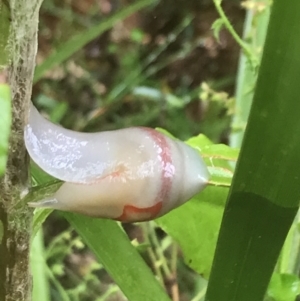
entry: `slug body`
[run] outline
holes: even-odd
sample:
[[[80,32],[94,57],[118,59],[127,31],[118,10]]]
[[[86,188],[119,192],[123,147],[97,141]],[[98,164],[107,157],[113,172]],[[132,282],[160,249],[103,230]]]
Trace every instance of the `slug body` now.
[[[96,133],[81,133],[65,129],[52,123],[41,116],[33,105],[31,106],[28,123],[25,128],[24,136],[26,147],[32,159],[42,170],[64,182],[52,198],[36,203],[28,203],[33,207],[43,207],[75,212],[95,217],[111,218],[125,222],[145,221],[158,217],[181,205],[203,189],[207,184],[209,176],[206,166],[196,150],[181,142],[173,140],[150,128],[132,128]]]

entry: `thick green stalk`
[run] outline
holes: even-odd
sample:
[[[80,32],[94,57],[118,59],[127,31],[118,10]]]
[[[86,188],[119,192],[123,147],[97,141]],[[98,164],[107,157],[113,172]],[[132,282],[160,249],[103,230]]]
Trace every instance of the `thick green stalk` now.
[[[249,119],[240,155],[222,222],[212,271],[206,297],[206,301],[259,301],[263,300],[267,286],[286,236],[298,209],[300,197],[300,174],[299,170],[300,162],[300,142],[299,138],[300,126],[299,112],[300,108],[300,88],[299,84],[300,72],[300,43],[299,36],[300,2],[296,0],[292,0],[287,4],[285,0],[274,0],[264,51]]]
[[[232,122],[232,131],[230,137],[230,145],[233,147],[240,147],[241,145],[251,106],[257,77],[257,72],[252,68],[247,58],[243,52],[241,52],[239,63],[237,80],[236,84],[235,101],[235,113]],[[265,39],[267,27],[269,19],[270,8],[267,0],[262,1],[260,0],[255,0],[252,2],[256,3],[265,4],[266,8],[260,13],[253,10],[247,10],[244,28],[243,38],[251,45],[251,49],[258,55],[258,61],[260,61],[262,51]]]
[[[29,260],[30,232],[32,215],[27,207],[22,204],[21,200],[28,187],[28,159],[23,140],[23,130],[30,101],[31,96],[33,72],[35,65],[35,58],[37,46],[38,14],[42,0],[11,0],[9,1],[2,1],[0,6],[4,5],[9,8],[10,16],[7,20],[9,23],[10,33],[7,45],[0,45],[0,56],[8,50],[10,56],[9,61],[1,62],[2,72],[2,77],[7,75],[7,82],[10,86],[12,94],[12,124],[8,157],[5,175],[0,180],[0,225],[3,230],[0,248],[0,301],[23,301],[31,300],[31,279],[29,271]]]

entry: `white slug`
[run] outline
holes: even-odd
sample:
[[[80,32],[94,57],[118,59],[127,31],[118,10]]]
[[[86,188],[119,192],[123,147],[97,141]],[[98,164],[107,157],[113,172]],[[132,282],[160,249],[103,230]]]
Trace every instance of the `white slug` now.
[[[54,124],[42,117],[32,104],[30,111],[29,121],[25,128],[24,136],[26,147],[32,159],[39,167],[52,176],[65,182],[51,198],[35,203],[28,203],[32,207],[43,207],[75,212],[95,217],[109,218],[125,222],[130,222],[150,220],[163,215],[187,201],[205,187],[209,178],[209,173],[205,164],[197,151],[182,142],[170,139],[154,129],[134,127],[120,130],[95,133],[82,133],[68,130]]]

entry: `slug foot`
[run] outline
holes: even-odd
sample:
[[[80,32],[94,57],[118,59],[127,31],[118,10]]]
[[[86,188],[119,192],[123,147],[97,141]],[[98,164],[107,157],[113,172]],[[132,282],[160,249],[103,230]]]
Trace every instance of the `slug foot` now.
[[[145,208],[140,208],[130,205],[126,205],[124,206],[122,215],[115,219],[116,220],[123,222],[131,222],[142,221],[140,220],[146,221],[154,219],[159,213],[162,207],[162,202],[158,202],[153,206]]]

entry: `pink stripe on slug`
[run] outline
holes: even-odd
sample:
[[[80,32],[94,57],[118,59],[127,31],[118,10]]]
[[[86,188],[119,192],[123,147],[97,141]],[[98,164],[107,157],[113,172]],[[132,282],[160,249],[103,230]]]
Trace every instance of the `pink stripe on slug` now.
[[[155,130],[148,128],[141,128],[141,130],[148,134],[155,143],[157,147],[157,154],[160,158],[161,163],[162,167],[161,180],[161,186],[159,191],[155,199],[153,206],[145,208],[140,208],[130,205],[126,205],[124,206],[122,215],[114,219],[122,222],[126,222],[145,221],[153,219],[159,215],[163,206],[163,201],[167,201],[169,197],[172,186],[173,177],[175,172],[175,168],[172,162],[171,149],[168,143],[166,138],[160,133]]]
[[[157,154],[160,157],[162,166],[161,183],[161,187],[155,201],[158,202],[166,201],[169,197],[170,192],[172,188],[172,183],[173,179],[172,179],[175,173],[175,166],[173,165],[172,158],[171,149],[165,136],[159,132],[153,129],[149,128],[140,128],[145,132],[151,137],[158,147]]]

